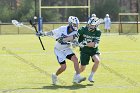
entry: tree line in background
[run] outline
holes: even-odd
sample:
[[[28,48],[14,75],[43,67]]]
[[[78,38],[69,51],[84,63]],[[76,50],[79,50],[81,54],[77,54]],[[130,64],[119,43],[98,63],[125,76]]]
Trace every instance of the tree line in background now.
[[[0,21],[3,22],[11,22],[12,19],[16,19],[20,21],[26,21],[31,18],[35,16],[35,15],[38,16],[39,7],[38,6],[38,0],[0,0]],[[118,21],[118,13],[123,12],[139,12],[140,8],[139,9],[140,2],[137,1],[139,0],[90,0],[91,8],[91,14],[94,13],[99,17],[102,18],[104,18],[106,13],[110,14],[112,21]],[[42,9],[42,13],[43,21],[46,22],[66,22],[68,17],[68,16],[72,15],[77,16],[80,20],[81,21],[87,21],[88,18],[87,9],[82,8],[80,9]],[[69,6],[73,5],[74,6],[79,5],[83,6],[88,4],[88,1],[86,0],[42,0],[42,5],[48,6],[61,5]]]

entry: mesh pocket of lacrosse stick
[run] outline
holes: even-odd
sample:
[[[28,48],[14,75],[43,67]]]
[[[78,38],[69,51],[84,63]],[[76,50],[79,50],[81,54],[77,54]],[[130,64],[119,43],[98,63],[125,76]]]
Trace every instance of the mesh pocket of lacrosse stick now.
[[[104,22],[104,20],[100,18],[100,19],[97,20],[97,26],[102,23]]]
[[[12,24],[13,24],[18,27],[20,27],[24,24],[18,22],[17,20],[12,20]]]

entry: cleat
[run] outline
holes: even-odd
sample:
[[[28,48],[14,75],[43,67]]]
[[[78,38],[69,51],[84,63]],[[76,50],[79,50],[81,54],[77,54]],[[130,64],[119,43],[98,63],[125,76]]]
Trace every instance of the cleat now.
[[[93,80],[94,79],[88,78],[88,81],[92,83],[96,82]]]
[[[86,77],[80,77],[82,76],[78,77],[74,76],[73,83],[77,84],[82,82],[83,81],[87,80],[86,79]]]
[[[78,83],[82,83],[81,82],[86,80],[86,77],[81,77],[78,79]]]
[[[89,80],[89,82],[94,83],[94,80]]]
[[[57,83],[57,77],[53,72],[52,77],[52,82],[55,86]]]

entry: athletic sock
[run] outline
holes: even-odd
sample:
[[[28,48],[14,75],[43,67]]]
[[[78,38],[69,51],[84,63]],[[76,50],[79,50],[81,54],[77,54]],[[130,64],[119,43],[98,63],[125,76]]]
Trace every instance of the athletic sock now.
[[[92,80],[94,73],[95,72],[91,72],[90,76],[89,74],[89,79]]]
[[[80,77],[80,74],[76,74],[76,77]]]

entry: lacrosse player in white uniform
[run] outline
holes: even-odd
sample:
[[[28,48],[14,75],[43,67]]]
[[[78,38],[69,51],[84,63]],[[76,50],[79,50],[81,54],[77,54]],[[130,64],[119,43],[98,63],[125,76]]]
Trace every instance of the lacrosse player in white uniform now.
[[[74,64],[74,66],[76,73],[74,76],[73,83],[79,83],[87,79],[85,77],[81,77],[80,74],[78,59],[70,47],[70,43],[68,42],[74,42],[76,40],[78,27],[79,23],[79,19],[77,17],[71,16],[68,18],[68,21],[69,25],[67,26],[62,26],[49,32],[43,32],[36,35],[41,36],[51,36],[56,39],[56,44],[54,48],[54,52],[60,65],[60,68],[56,71],[57,72],[52,74],[52,82],[53,84],[57,84],[57,79],[58,75],[59,75],[63,72],[65,71],[66,67],[66,61],[64,60],[68,59],[71,60]]]
[[[96,14],[92,14],[92,16],[90,17],[95,18],[96,16]]]
[[[109,14],[106,14],[106,17],[104,18],[105,26],[105,32],[109,32],[110,33],[111,21],[110,16],[109,18]]]

